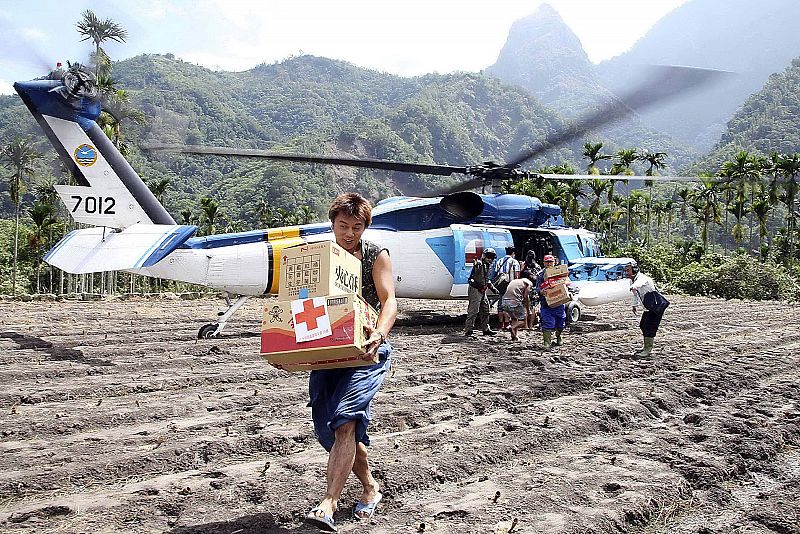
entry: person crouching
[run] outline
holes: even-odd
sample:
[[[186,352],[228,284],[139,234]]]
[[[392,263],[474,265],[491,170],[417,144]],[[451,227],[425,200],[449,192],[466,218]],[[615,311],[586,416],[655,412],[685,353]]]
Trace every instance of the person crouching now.
[[[533,282],[526,278],[518,278],[510,282],[502,298],[500,305],[504,313],[510,315],[510,329],[512,342],[518,340],[518,330],[526,327],[532,320],[530,302],[530,291],[533,287]]]

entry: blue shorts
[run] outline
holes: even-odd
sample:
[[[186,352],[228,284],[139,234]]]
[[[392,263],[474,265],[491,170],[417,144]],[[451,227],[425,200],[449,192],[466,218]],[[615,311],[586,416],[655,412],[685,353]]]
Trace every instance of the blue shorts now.
[[[373,398],[379,389],[391,365],[392,346],[388,343],[383,343],[378,350],[379,362],[370,366],[317,370],[311,372],[309,380],[309,391],[310,401],[308,405],[312,408],[312,418],[317,439],[329,453],[335,441],[335,430],[349,421],[356,421],[356,441],[369,445],[369,438],[366,431],[371,418],[370,405]]]
[[[549,307],[544,302],[540,307],[540,318],[541,328],[544,330],[563,330],[565,327],[566,312],[565,305],[562,304],[555,307]]]

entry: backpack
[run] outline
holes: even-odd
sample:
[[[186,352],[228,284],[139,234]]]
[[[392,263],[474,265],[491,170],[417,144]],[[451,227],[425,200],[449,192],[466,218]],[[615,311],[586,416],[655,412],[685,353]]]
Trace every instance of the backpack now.
[[[510,282],[510,277],[508,273],[498,272],[492,281],[492,283],[495,287],[500,295],[504,294]]]
[[[671,303],[661,294],[656,290],[646,293],[642,299],[642,305],[649,311],[658,314],[662,314]]]

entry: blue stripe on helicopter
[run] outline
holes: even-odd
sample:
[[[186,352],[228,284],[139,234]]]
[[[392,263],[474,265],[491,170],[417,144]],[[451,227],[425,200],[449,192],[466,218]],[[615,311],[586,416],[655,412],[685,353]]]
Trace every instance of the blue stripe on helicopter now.
[[[183,225],[175,227],[161,243],[158,247],[143,263],[141,267],[148,267],[157,263],[180,246],[198,230],[197,226],[191,225],[190,226]]]
[[[74,230],[62,238],[43,258],[43,261],[47,262],[54,254],[78,233],[78,230]]]
[[[252,230],[254,231],[241,232],[189,238],[183,245],[184,248],[201,249],[207,249],[220,248],[244,244],[262,242],[267,240],[268,233],[267,230]],[[330,223],[314,223],[316,224],[303,225],[299,227],[299,237],[327,233],[331,231],[331,227]]]
[[[175,229],[174,225],[172,228],[161,234],[160,238],[156,240],[134,264],[132,268],[138,268],[143,267],[143,264],[150,255],[154,249],[160,245]]]
[[[443,264],[448,270],[452,277],[454,275],[455,257],[454,240],[452,235],[448,235],[444,236],[427,238],[426,243],[436,255]]]

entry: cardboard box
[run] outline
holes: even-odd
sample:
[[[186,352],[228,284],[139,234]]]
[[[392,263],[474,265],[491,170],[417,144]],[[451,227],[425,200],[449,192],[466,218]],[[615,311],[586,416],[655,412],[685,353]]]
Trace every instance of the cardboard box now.
[[[545,278],[555,278],[568,276],[569,273],[567,264],[562,264],[551,267],[545,269]]]
[[[551,307],[566,303],[572,300],[566,285],[562,284],[558,284],[558,285],[542,291],[545,297],[547,304]]]
[[[361,294],[361,261],[331,241],[301,244],[281,250],[279,285],[279,300],[284,301],[298,299],[303,288],[308,290],[307,297],[330,296],[350,293]]]
[[[355,293],[340,295],[304,299],[276,301],[265,303],[261,337],[261,353],[273,366],[289,371],[307,371],[318,369],[365,366],[377,363],[377,360],[364,360],[362,345],[366,339],[364,325],[374,326],[378,313]]]

